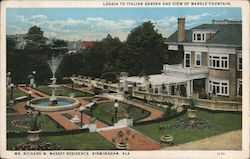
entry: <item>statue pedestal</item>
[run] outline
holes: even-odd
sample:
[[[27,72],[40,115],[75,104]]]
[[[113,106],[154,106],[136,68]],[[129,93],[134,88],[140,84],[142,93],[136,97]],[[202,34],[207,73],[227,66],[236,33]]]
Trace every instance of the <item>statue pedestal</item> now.
[[[88,126],[89,132],[96,132],[96,128],[97,130],[96,125],[97,124],[89,124]]]

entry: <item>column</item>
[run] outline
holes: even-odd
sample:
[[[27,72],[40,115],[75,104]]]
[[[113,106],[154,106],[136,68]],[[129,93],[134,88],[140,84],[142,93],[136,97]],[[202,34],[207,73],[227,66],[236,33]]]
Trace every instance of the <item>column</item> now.
[[[124,91],[128,91],[128,83],[125,79],[124,82]]]
[[[151,87],[153,88],[153,92],[155,95],[155,91],[156,87],[155,86]]]
[[[158,86],[158,94],[162,94],[162,86],[160,86],[162,85]]]
[[[187,97],[190,97],[191,93],[191,81],[189,81],[191,80],[187,81],[186,91]]]
[[[208,79],[206,77],[205,82],[205,91],[207,94],[208,90]]]
[[[166,84],[166,87],[167,95],[169,95],[169,84]]]
[[[193,80],[190,80],[190,92],[192,95],[193,91]]]

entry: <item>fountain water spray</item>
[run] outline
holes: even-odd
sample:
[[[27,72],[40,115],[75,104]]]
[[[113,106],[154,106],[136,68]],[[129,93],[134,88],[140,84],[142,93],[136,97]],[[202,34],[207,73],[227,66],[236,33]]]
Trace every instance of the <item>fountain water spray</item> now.
[[[55,94],[55,88],[59,86],[57,85],[56,84],[56,79],[58,78],[55,78],[55,74],[57,69],[63,58],[63,56],[56,56],[58,57],[52,56],[53,57],[49,60],[47,60],[47,64],[48,63],[51,70],[53,76],[51,77],[53,78],[50,78],[52,82],[52,83],[49,87],[53,88],[52,89],[52,94],[49,100],[52,102],[52,106],[53,105],[57,104],[57,100]]]

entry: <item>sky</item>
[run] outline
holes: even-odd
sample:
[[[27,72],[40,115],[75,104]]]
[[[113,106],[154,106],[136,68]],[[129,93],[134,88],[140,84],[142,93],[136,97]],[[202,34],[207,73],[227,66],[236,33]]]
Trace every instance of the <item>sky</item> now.
[[[109,34],[113,37],[118,37],[122,41],[124,41],[131,30],[146,21],[150,21],[154,23],[156,29],[166,38],[172,34],[177,28],[177,18],[182,17],[186,18],[186,29],[189,29],[198,25],[206,23],[211,23],[213,19],[218,20],[222,20],[226,19],[231,20],[242,20],[241,9],[239,8],[185,8],[17,8],[8,8],[6,17],[7,25],[7,34],[22,34],[27,33],[29,28],[36,25],[42,29],[46,37],[53,37],[66,40],[85,40],[87,41],[100,40],[104,38]]]

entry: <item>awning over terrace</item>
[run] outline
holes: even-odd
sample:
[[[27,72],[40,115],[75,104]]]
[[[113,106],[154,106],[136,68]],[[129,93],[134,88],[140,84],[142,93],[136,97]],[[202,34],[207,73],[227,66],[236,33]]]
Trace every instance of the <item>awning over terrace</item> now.
[[[150,82],[152,86],[158,86],[164,84],[171,84],[175,83],[173,84],[180,83],[186,83],[189,79],[185,77],[176,76],[172,75],[161,74],[158,74],[154,75],[150,75],[149,78],[149,82]],[[145,81],[145,78],[143,77],[135,76],[131,76],[133,77],[129,77],[125,80],[130,83],[135,83],[139,84],[144,85]]]

